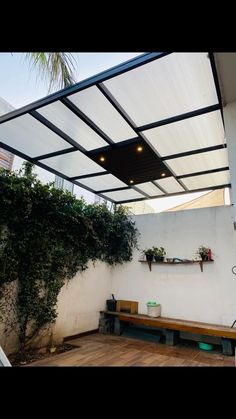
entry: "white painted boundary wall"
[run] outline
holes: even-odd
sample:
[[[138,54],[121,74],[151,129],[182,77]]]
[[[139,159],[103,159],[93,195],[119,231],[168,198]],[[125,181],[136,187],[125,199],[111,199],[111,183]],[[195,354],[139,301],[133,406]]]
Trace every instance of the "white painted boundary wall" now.
[[[59,341],[65,337],[74,335],[88,331],[93,330],[98,328],[99,316],[99,311],[105,309],[107,299],[111,298],[111,276],[112,269],[105,264],[98,261],[93,266],[93,262],[89,264],[89,269],[83,272],[77,273],[77,275],[64,286],[59,295],[58,304],[58,315],[53,334],[55,341]]]
[[[135,250],[132,262],[112,268],[100,262],[96,262],[95,266],[91,263],[89,269],[83,273],[78,273],[60,292],[58,304],[58,316],[54,329],[53,336],[56,342],[62,341],[64,337],[78,334],[98,328],[99,316],[99,311],[105,309],[105,302],[114,292],[116,299],[139,300],[139,312],[146,313],[146,301],[155,300],[162,305],[162,316],[231,325],[236,317],[236,276],[231,272],[232,266],[236,265],[236,232],[233,228],[233,206],[228,206],[216,207],[173,212],[139,215],[133,217],[140,232],[139,243],[140,249],[155,246],[164,246],[167,252],[167,257],[179,257],[192,259],[199,245],[210,246],[213,252],[214,263],[204,264],[202,273],[198,264],[174,265],[153,265],[150,273],[147,263],[139,263],[140,252]],[[2,330],[0,334],[0,344],[8,355],[17,346],[13,336],[5,339]]]
[[[151,273],[146,264],[138,262],[139,252],[135,252],[133,261],[114,271],[112,278],[112,291],[118,299],[139,300],[139,312],[146,313],[146,301],[155,300],[162,305],[162,316],[231,325],[236,316],[236,276],[231,272],[232,266],[236,264],[236,233],[233,228],[233,215],[232,206],[223,206],[208,208],[135,216],[134,218],[141,234],[140,241],[140,248],[143,249],[154,245],[158,247],[163,246],[167,253],[166,257],[176,257],[192,259],[197,255],[195,253],[200,244],[211,247],[213,253],[214,263],[204,264],[202,273],[198,264],[174,265],[153,265]]]
[[[213,253],[214,263],[205,264],[201,273],[199,264],[173,265],[153,265],[150,273],[147,264],[138,262],[140,251],[135,251],[132,262],[111,269],[98,261],[94,268],[92,263],[89,270],[76,276],[60,293],[58,308],[59,314],[54,331],[55,337],[59,338],[92,330],[98,328],[99,310],[105,309],[105,302],[114,292],[116,299],[139,300],[139,312],[146,313],[146,301],[155,300],[162,305],[162,316],[231,325],[236,317],[236,276],[231,272],[232,266],[236,265],[236,233],[233,228],[233,215],[232,206],[217,207],[156,214],[137,215],[133,217],[141,234],[139,238],[139,245],[140,249],[154,246],[164,246],[169,257],[195,258],[198,246],[202,244],[211,247]]]

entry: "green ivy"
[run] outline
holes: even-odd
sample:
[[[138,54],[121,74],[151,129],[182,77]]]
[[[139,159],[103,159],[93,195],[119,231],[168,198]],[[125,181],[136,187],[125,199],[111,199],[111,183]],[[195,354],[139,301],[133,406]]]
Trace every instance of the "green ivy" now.
[[[16,302],[17,320],[19,327],[19,341],[22,352],[45,326],[54,322],[57,316],[56,308],[58,295],[66,280],[71,279],[77,272],[87,269],[89,261],[101,260],[111,265],[131,261],[133,249],[137,246],[137,230],[126,209],[121,206],[111,212],[106,205],[89,205],[82,199],[78,199],[70,193],[54,188],[53,184],[42,184],[32,172],[32,165],[27,163],[23,172],[17,174],[1,170],[0,175],[0,295],[4,293],[5,285],[10,282],[17,280],[17,297]]]

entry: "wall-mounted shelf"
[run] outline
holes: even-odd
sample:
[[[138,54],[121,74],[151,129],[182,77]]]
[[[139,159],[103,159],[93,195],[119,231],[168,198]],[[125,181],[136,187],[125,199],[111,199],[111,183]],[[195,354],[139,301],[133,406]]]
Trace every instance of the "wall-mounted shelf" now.
[[[160,262],[152,261],[152,262],[144,260],[139,260],[139,262],[143,263],[147,263],[151,272],[152,264],[165,265],[170,265],[174,266],[188,264],[196,264],[196,263],[200,265],[201,272],[203,272],[203,264],[206,263],[210,263],[214,262],[214,260],[204,261],[200,260],[198,261],[192,260],[194,261],[178,262]]]

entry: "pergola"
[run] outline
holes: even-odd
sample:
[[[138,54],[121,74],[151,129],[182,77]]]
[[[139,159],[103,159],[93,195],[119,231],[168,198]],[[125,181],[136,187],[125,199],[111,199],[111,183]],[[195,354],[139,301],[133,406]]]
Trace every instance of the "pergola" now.
[[[227,147],[225,139],[221,97],[213,53],[147,53],[30,104],[0,117],[0,147],[1,147],[110,201],[117,204],[207,190],[230,187],[230,180]]]

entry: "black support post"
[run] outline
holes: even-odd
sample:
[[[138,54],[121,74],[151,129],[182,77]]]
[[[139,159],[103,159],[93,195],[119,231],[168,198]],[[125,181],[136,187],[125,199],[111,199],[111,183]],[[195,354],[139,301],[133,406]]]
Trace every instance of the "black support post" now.
[[[165,330],[166,342],[167,345],[169,345],[173,346],[177,344],[179,340],[179,331],[173,330],[167,330],[169,329]]]
[[[233,356],[233,348],[232,341],[230,339],[222,338],[222,342],[223,354],[229,356]]]

